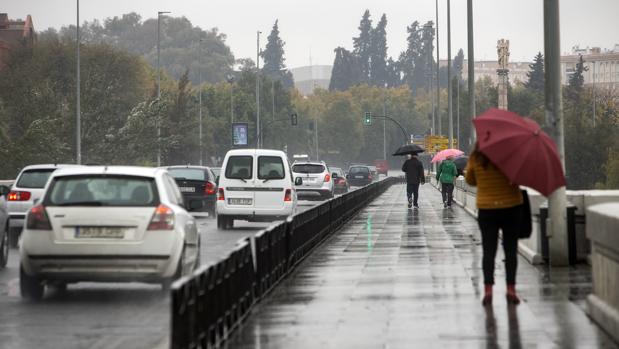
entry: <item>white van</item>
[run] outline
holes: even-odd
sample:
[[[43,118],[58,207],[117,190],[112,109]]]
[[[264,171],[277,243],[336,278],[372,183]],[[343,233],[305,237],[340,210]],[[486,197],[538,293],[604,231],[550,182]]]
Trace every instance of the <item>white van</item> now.
[[[251,221],[270,221],[282,219],[294,213],[297,202],[297,197],[288,160],[285,153],[277,150],[255,149],[236,149],[227,152],[220,174],[217,202],[217,218],[218,228],[225,229],[231,229],[235,219]]]

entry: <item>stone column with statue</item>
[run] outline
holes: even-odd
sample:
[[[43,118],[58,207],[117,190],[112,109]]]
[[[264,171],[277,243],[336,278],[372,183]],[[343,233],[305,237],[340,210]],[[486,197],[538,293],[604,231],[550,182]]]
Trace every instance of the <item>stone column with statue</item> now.
[[[509,40],[501,39],[497,41],[498,64],[499,68],[497,69],[498,77],[498,109],[508,110],[508,102],[507,95],[509,80],[508,75],[509,71],[508,67],[509,51]]]

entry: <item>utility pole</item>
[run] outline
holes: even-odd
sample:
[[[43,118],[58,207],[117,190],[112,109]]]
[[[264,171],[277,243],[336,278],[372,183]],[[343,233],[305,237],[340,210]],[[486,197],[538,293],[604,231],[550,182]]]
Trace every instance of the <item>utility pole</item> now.
[[[429,82],[428,90],[428,94],[431,99],[431,108],[432,108],[431,112],[432,114],[430,134],[433,135],[435,134],[435,103],[433,91],[433,66],[432,62],[433,54],[432,50],[428,50],[428,64],[425,69],[428,69],[428,84]],[[434,31],[434,28],[430,27],[433,31]]]
[[[261,147],[261,136],[260,127],[261,129],[260,120],[260,102],[259,98],[260,70],[259,64],[260,46],[259,42],[261,32],[257,30],[257,53],[256,68],[257,66],[256,75],[256,109],[257,115],[256,120],[256,128],[257,148]]]
[[[436,74],[437,88],[437,100],[436,104],[437,112],[437,124],[438,136],[442,135],[442,125],[440,103],[440,56],[439,45],[440,47],[439,40],[439,11],[438,0],[436,0],[436,39],[437,45],[436,49],[437,53],[437,60],[436,64],[437,68]]]
[[[596,123],[596,101],[595,82],[595,61],[593,61],[592,64],[592,91],[593,97],[592,95],[593,111],[593,126],[595,129]]]
[[[383,159],[386,160],[386,119],[383,119]],[[387,85],[385,82],[384,86],[383,97],[383,115],[386,115],[386,95]]]
[[[447,0],[447,38],[448,64],[447,68],[448,82],[448,106],[449,128],[449,148],[453,148],[453,132],[452,93],[452,86],[451,63],[451,39],[450,16],[450,0]]]
[[[161,97],[160,82],[160,36],[160,18],[162,14],[171,13],[168,11],[158,11],[157,24],[157,118],[156,122],[157,126],[157,167],[161,166],[161,139],[160,116],[160,101]]]
[[[467,0],[467,5],[468,47],[468,79],[469,101],[469,115],[471,120],[476,117],[475,96],[475,83],[474,60],[474,47],[473,24],[473,9],[472,0]],[[471,138],[471,145],[475,142],[476,134],[474,128],[470,134]]]
[[[559,0],[544,0],[544,37],[545,59],[545,112],[546,124],[550,130],[556,143],[563,168],[565,173],[564,126],[561,90],[560,55],[560,41]],[[565,266],[569,265],[568,250],[566,206],[566,187],[560,187],[549,196],[548,202],[550,219],[547,230],[547,235],[549,239],[550,266]]]
[[[199,74],[199,86],[198,84],[199,92],[199,155],[200,157],[199,162],[200,166],[203,166],[203,151],[202,136],[203,138],[202,125],[202,70],[199,64],[198,66]],[[202,43],[205,39],[199,39],[199,57],[198,62],[201,63],[202,53]]]
[[[319,158],[319,153],[318,136],[318,118],[316,115],[315,124],[315,136],[316,154],[316,161],[319,161],[320,157]]]
[[[460,137],[460,101],[459,97],[460,83],[460,74],[458,74],[457,78],[457,82],[456,103],[456,136],[455,140],[456,139],[458,143],[458,148],[456,149],[461,149],[460,142],[461,142]]]
[[[80,41],[79,30],[80,26],[79,19],[79,0],[77,0],[77,10],[76,41],[76,45],[77,63],[76,68],[77,72],[77,79],[76,83],[77,87],[76,110],[76,154],[77,165],[82,163],[81,148],[81,121],[80,90]]]

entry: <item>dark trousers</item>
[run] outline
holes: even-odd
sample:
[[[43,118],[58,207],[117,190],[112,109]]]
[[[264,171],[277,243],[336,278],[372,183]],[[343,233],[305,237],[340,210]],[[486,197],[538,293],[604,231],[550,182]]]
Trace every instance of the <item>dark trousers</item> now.
[[[447,205],[451,205],[453,198],[454,184],[450,183],[441,183],[442,189],[441,191],[442,195],[443,202],[449,204]]]
[[[416,205],[418,204],[418,192],[420,184],[418,183],[407,183],[407,199],[410,201],[412,195],[413,199],[413,204]]]
[[[519,206],[502,209],[478,209],[478,224],[481,231],[483,252],[482,264],[485,284],[494,284],[494,276],[495,260],[497,249],[499,228],[502,232],[503,247],[505,256],[506,284],[515,284],[516,279],[517,261],[517,251],[519,223],[521,218],[521,210]]]

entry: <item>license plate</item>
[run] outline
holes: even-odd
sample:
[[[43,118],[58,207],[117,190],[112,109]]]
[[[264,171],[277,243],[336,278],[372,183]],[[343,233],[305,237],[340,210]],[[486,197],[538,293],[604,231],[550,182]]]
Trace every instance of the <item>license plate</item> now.
[[[355,176],[356,179],[362,179],[365,177],[361,176]]]
[[[252,199],[250,198],[229,198],[228,201],[229,204],[234,205],[251,205],[252,203]]]
[[[195,187],[179,187],[180,191],[183,192],[195,192]]]
[[[124,228],[112,227],[75,227],[75,238],[101,238],[120,239],[124,238],[125,230]]]

